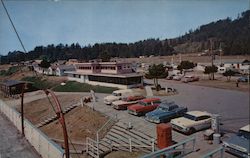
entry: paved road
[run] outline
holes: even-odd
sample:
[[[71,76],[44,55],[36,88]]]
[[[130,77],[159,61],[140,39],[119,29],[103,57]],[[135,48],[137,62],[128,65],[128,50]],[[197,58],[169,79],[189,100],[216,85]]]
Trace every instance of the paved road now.
[[[40,157],[33,147],[28,143],[26,139],[22,138],[21,135],[12,123],[1,113],[0,114],[0,158],[40,158]]]
[[[223,124],[222,128],[226,130],[231,130],[236,131],[243,126],[249,123],[249,103],[249,93],[245,92],[235,91],[222,89],[198,86],[187,84],[164,80],[160,80],[159,82],[162,86],[166,86],[176,88],[180,93],[177,95],[166,97],[167,99],[175,101],[175,102],[184,106],[187,106],[189,110],[200,110],[207,111],[211,113],[216,113],[221,115],[222,117]],[[151,82],[149,79],[147,82]]]

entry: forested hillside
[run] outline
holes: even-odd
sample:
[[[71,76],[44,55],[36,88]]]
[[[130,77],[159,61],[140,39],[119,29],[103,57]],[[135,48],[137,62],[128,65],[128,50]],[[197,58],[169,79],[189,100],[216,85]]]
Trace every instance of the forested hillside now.
[[[246,11],[241,14],[237,19],[233,20],[229,18],[215,22],[200,26],[197,30],[191,30],[183,36],[171,39],[160,40],[158,39],[149,39],[132,43],[103,43],[86,46],[82,46],[78,43],[74,43],[69,45],[65,45],[61,44],[56,45],[52,44],[47,46],[37,46],[32,50],[27,53],[20,51],[16,51],[10,52],[5,56],[1,56],[1,64],[12,62],[16,62],[21,61],[37,59],[45,57],[52,61],[62,59],[76,58],[86,62],[90,59],[100,58],[107,59],[110,57],[138,57],[142,55],[170,55],[174,53],[192,53],[201,52],[208,49],[212,47],[215,50],[221,48],[224,54],[228,55],[245,54],[250,54],[250,11]]]

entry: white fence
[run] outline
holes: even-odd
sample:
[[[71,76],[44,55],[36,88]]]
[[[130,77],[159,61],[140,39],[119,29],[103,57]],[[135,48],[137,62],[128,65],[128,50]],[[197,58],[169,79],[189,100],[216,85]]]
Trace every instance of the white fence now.
[[[30,142],[30,143],[37,151],[43,158],[63,158],[64,156],[64,150],[57,144],[52,141],[43,133],[38,129],[31,123],[27,120],[25,118],[24,123],[24,131],[26,139]],[[1,100],[0,101],[0,111],[6,115],[12,123],[16,126],[19,131],[21,131],[21,116],[19,112],[18,112],[13,108],[9,107],[6,103]]]

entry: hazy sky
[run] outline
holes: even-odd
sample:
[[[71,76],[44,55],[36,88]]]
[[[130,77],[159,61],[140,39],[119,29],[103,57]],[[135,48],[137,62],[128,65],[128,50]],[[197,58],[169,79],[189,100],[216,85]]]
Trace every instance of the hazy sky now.
[[[248,9],[249,5],[249,0],[53,0],[4,0],[7,8],[27,50],[31,50],[36,46],[40,45],[57,44],[61,43],[66,44],[70,44],[76,42],[83,46],[90,44],[108,42],[133,42],[149,38],[158,38],[162,39],[176,37],[200,26],[216,20],[228,17],[236,18],[238,14]],[[0,4],[0,54],[4,54],[14,50],[22,50],[19,42],[4,11],[2,4]]]

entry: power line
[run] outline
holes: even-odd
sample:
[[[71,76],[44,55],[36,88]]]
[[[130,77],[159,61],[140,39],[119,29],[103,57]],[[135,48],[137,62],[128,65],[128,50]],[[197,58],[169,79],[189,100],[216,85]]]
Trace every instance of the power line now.
[[[15,32],[22,47],[25,53],[27,53],[27,52],[21,39],[14,24],[11,18],[5,5],[3,1],[4,0],[1,0],[1,2],[8,17],[9,21],[10,21],[13,28]]]

